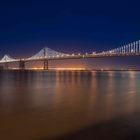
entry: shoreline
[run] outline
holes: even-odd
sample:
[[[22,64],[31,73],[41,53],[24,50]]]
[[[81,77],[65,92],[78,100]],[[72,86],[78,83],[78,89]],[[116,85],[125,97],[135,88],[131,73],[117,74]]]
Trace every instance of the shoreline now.
[[[124,70],[118,69],[83,69],[85,70],[81,69],[82,70],[78,69],[61,69],[63,70],[59,69],[60,70],[56,69],[51,69],[47,70],[39,69],[38,70],[34,69],[26,69],[22,70],[18,69],[7,69],[3,70],[5,69],[0,69],[0,73],[2,71],[95,71],[99,72],[110,71],[138,71],[139,73],[140,69],[122,69]]]

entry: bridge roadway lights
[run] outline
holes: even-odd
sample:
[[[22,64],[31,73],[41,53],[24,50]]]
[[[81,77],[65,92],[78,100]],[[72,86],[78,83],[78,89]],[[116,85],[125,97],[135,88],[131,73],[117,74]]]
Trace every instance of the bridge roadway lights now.
[[[45,59],[44,62],[44,70],[48,70],[48,60]]]
[[[25,61],[21,60],[19,62],[19,68],[20,70],[24,70],[25,68]]]

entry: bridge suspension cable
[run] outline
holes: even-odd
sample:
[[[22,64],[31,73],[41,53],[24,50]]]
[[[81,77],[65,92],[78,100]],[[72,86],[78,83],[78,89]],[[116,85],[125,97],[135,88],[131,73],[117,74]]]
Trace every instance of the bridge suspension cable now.
[[[119,47],[114,49],[111,49],[109,50],[96,53],[96,52],[82,54],[80,53],[76,54],[72,53],[73,54],[67,54],[60,52],[58,52],[46,47],[47,48],[44,48],[36,54],[29,58],[19,59],[15,59],[11,57],[8,55],[4,55],[4,56],[0,61],[0,63],[15,62],[22,60],[23,61],[29,61],[42,60],[46,59],[44,60],[51,60],[55,59],[53,60],[60,59],[67,59],[84,58],[89,58],[100,57],[117,56],[135,56],[140,55],[140,40],[134,42],[132,42]]]

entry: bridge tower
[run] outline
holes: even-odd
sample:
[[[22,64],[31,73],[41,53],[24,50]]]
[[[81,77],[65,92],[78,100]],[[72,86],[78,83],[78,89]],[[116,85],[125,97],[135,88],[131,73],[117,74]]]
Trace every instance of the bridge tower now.
[[[44,59],[44,70],[48,70],[49,66],[48,65],[48,60],[46,59]]]
[[[20,70],[24,70],[25,68],[25,61],[24,60],[20,60],[19,63],[19,68]]]
[[[7,70],[8,70],[8,66],[9,68],[7,60],[7,56],[5,56],[4,59],[5,63],[4,64],[4,69]]]
[[[48,70],[48,60],[44,58],[47,56],[46,48],[43,49],[44,61],[44,70]]]

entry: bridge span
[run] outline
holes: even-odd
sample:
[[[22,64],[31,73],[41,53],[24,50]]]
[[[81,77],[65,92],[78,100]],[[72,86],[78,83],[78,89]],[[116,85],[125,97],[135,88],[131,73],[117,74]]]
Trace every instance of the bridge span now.
[[[57,60],[74,59],[79,59],[96,58],[114,57],[118,57],[135,56],[140,56],[140,40],[133,42],[119,47],[114,49],[112,49],[105,51],[97,52],[87,53],[81,54],[83,53],[74,54],[76,53],[70,54],[64,53],[55,51],[49,48],[44,48],[36,54],[28,58],[22,58],[16,59],[8,55],[4,55],[4,57],[0,60],[0,64],[4,65],[4,69],[8,69],[10,63],[18,62],[19,64],[19,69],[23,70],[26,69],[26,62],[37,61],[43,61],[43,64],[44,70],[48,70],[49,69],[48,64],[50,60]]]

